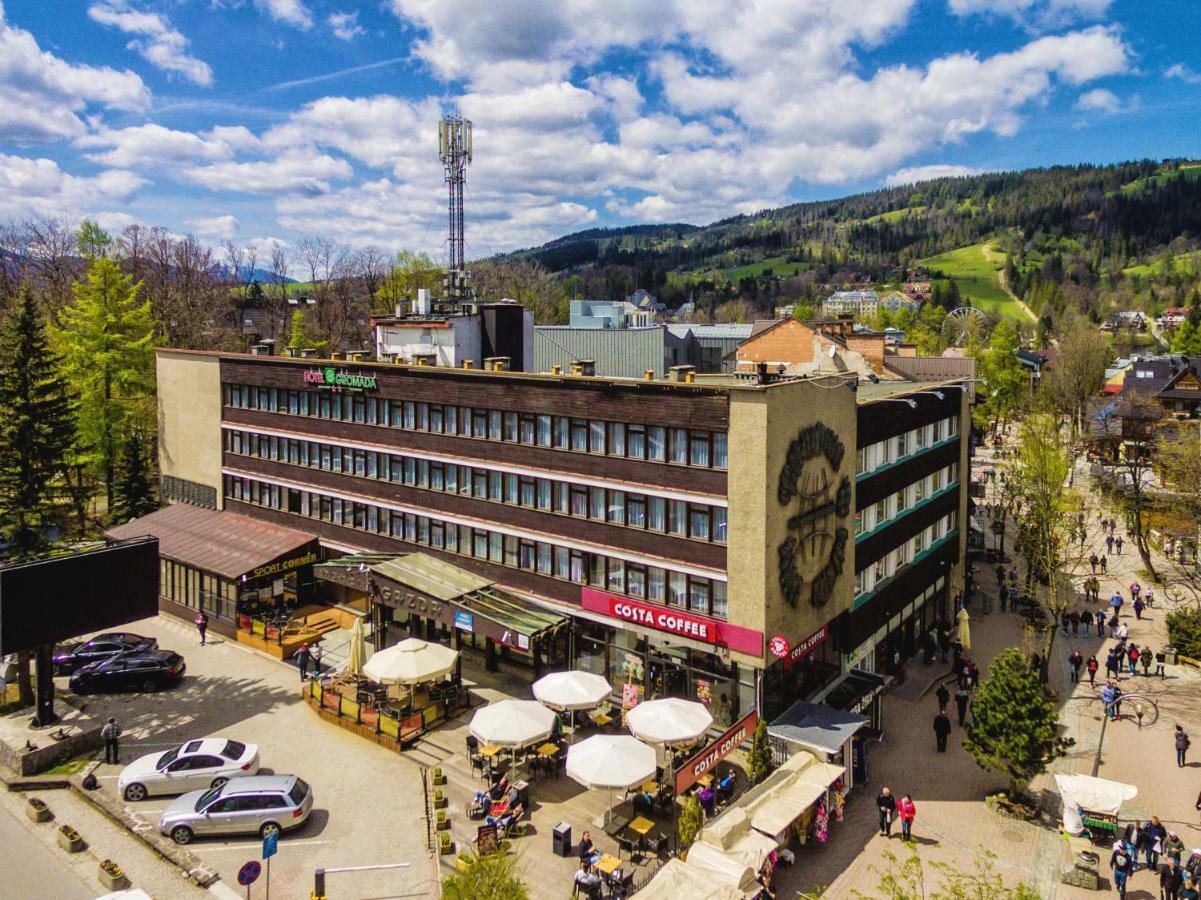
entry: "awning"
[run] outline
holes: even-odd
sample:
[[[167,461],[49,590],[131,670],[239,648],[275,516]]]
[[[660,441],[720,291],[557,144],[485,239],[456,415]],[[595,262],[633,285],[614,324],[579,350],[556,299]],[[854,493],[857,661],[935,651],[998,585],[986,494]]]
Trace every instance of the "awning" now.
[[[868,719],[856,713],[849,713],[824,705],[801,700],[796,702],[768,726],[768,734],[775,738],[828,754],[840,752],[844,744],[861,728],[868,724]]]
[[[844,674],[811,698],[813,702],[823,704],[836,710],[858,713],[862,712],[876,696],[883,692],[886,685],[884,676],[856,669]]]
[[[752,811],[751,821],[754,828],[768,835],[775,836],[782,834],[787,828],[825,793],[826,787],[800,781],[794,777],[786,783]]]
[[[247,581],[280,577],[303,566],[315,564],[319,558],[319,544],[317,536],[233,513],[177,503],[105,531],[105,538],[120,540],[152,535],[158,539],[160,556],[233,581]]]
[[[746,894],[736,888],[717,882],[703,869],[688,866],[683,860],[676,858],[670,860],[658,870],[649,883],[638,892],[638,896],[644,900],[676,900],[680,897],[687,897],[691,900],[742,900]]]
[[[702,843],[694,843],[688,850],[686,865],[699,869],[716,881],[745,892],[752,890],[756,884],[757,868],[753,868],[744,861],[713,846]]]

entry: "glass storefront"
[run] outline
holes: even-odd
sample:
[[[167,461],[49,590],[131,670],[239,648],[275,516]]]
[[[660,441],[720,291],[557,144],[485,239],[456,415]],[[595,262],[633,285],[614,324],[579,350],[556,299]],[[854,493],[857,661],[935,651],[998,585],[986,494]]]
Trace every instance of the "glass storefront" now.
[[[764,678],[764,716],[770,720],[781,713],[797,700],[810,697],[837,677],[841,671],[838,652],[834,649],[832,640],[826,640],[811,652],[790,666],[786,666],[785,660],[778,660],[767,669]]]

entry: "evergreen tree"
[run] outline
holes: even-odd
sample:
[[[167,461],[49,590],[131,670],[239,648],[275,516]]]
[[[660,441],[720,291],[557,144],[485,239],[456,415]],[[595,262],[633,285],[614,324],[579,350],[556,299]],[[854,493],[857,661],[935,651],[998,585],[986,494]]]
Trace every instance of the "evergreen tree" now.
[[[998,425],[1012,412],[1019,408],[1029,395],[1029,380],[1017,356],[1020,344],[1017,328],[1011,320],[1003,318],[996,326],[990,338],[988,347],[981,359],[981,376],[987,383],[988,401],[983,405],[996,420]]]
[[[1059,736],[1057,711],[1044,692],[1037,672],[1033,670],[1019,648],[1008,648],[994,658],[973,700],[973,722],[968,727],[964,747],[982,768],[1004,774],[1009,780],[1011,793],[1017,794],[1034,778],[1045,771],[1050,762],[1064,755],[1074,742]]]
[[[481,856],[471,854],[467,857],[465,871],[446,876],[442,882],[442,896],[448,900],[528,900],[529,893],[517,870],[517,857],[504,851]]]
[[[27,287],[21,290],[16,306],[10,311],[0,336],[0,446],[5,449],[0,455],[0,525],[20,554],[38,550],[44,543],[44,530],[53,515],[53,484],[75,439],[74,410],[56,360],[48,347],[44,325],[32,294]]]
[[[126,434],[150,421],[153,411],[153,323],[149,302],[138,302],[139,285],[122,272],[115,261],[105,256],[96,256],[89,268],[86,281],[74,285],[74,299],[61,313],[61,326],[54,329],[51,336],[62,358],[66,377],[79,403],[77,419],[81,442],[87,448],[85,459],[104,482],[108,513],[113,511],[116,466]]]
[[[290,325],[289,334],[288,348],[297,349],[303,349],[309,346],[307,342],[306,327],[306,323],[303,310],[297,309],[292,314]]]
[[[748,758],[748,776],[752,783],[760,783],[772,770],[772,754],[766,722],[760,719],[753,735]]]
[[[154,498],[148,459],[146,437],[139,428],[131,433],[124,446],[122,454],[122,465],[114,489],[113,521],[124,522],[145,515],[159,507]]]
[[[689,793],[680,799],[680,809],[677,824],[678,838],[680,850],[686,849],[693,843],[703,826],[704,821],[703,812],[699,800]]]

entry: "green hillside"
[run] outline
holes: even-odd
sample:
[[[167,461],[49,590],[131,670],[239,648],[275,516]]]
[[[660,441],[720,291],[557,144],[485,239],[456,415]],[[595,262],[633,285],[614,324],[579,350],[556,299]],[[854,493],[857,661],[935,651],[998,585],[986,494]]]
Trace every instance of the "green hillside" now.
[[[983,242],[920,260],[919,264],[933,272],[939,272],[956,282],[962,298],[973,306],[991,312],[1017,319],[1030,320],[1029,316],[1001,284],[1001,274],[1004,264],[1004,254],[991,242]]]

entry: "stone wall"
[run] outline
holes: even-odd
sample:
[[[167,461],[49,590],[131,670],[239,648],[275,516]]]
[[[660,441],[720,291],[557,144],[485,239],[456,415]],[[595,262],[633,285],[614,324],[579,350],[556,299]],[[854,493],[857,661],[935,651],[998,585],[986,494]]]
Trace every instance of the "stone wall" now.
[[[103,745],[100,726],[80,731],[60,741],[51,737],[49,730],[38,732],[35,742],[39,746],[34,750],[27,750],[22,746],[15,747],[0,741],[0,764],[23,776],[33,775],[44,771],[63,761],[99,748]]]

